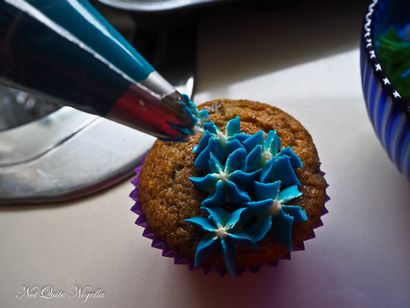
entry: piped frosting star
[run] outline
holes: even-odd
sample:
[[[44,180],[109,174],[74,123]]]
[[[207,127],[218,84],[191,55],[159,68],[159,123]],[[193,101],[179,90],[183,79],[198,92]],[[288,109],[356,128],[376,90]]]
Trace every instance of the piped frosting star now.
[[[265,134],[262,130],[258,132],[242,142],[243,145],[249,154],[247,157],[245,165],[245,170],[249,172],[257,169],[262,168],[267,164],[271,162],[273,158],[285,155],[291,157],[292,168],[300,168],[302,165],[300,160],[298,156],[292,151],[290,147],[284,147],[279,151],[281,144],[280,138],[275,130],[272,130],[267,133],[265,139]]]
[[[196,128],[202,127],[206,120],[208,119],[209,115],[207,110],[206,109],[198,110],[195,105],[189,97],[189,96],[185,94],[181,94],[186,104],[186,108],[188,109],[196,124]]]
[[[214,122],[210,121],[203,124],[204,133],[198,145],[194,147],[193,152],[198,155],[194,163],[195,167],[202,170],[209,171],[208,164],[211,152],[217,157],[220,162],[224,163],[228,155],[239,148],[244,148],[240,141],[248,136],[240,133],[240,118],[236,117],[227,123],[225,133],[221,132]]]
[[[190,122],[194,124],[194,127],[189,127],[183,126],[179,124],[173,123],[169,123],[172,128],[181,133],[185,137],[181,137],[181,141],[186,139],[187,136],[196,134],[198,131],[202,131],[202,127],[204,122],[208,119],[208,113],[206,109],[198,110],[195,104],[190,100],[189,96],[185,95],[186,94],[181,94],[182,98],[181,106],[185,109],[182,111],[186,116],[190,118]]]
[[[240,204],[251,200],[249,195],[246,190],[242,189],[249,187],[256,178],[259,172],[257,171],[250,173],[242,171],[243,165],[247,154],[245,148],[239,148],[229,154],[224,167],[212,152],[210,153],[209,164],[210,173],[203,177],[190,177],[191,182],[192,181],[196,188],[210,192],[210,195],[205,198],[201,203],[201,207],[208,207],[213,208],[227,202],[235,204]]]
[[[287,151],[285,148],[284,154],[276,157],[267,163],[262,170],[260,176],[260,182],[265,183],[270,183],[280,180],[282,187],[286,187],[294,185],[300,186],[300,182],[295,172],[294,168],[298,168],[302,166],[300,159],[295,155],[292,150],[290,155],[294,155],[298,158],[293,161],[293,157],[285,154]]]
[[[208,209],[205,210],[209,214],[207,218],[203,217],[193,217],[185,220],[200,228],[205,234],[205,235],[199,242],[196,249],[194,262],[194,266],[198,267],[211,249],[217,245],[220,247],[225,265],[227,270],[231,275],[235,276],[235,266],[234,262],[235,246],[240,244],[243,245],[256,246],[255,242],[251,236],[243,230],[242,225],[244,220],[246,208],[240,208],[231,213],[229,213],[222,209]]]
[[[196,249],[195,263],[197,267],[208,250],[215,246],[218,241],[228,272],[234,273],[232,252],[235,245],[241,244],[241,238],[252,239],[253,243],[260,241],[269,232],[291,251],[292,249],[292,232],[293,224],[307,220],[307,215],[300,206],[286,204],[302,195],[298,188],[301,184],[294,169],[302,167],[302,162],[290,147],[281,147],[281,141],[276,131],[269,131],[266,135],[262,130],[252,135],[240,133],[240,121],[238,116],[227,123],[225,134],[212,122],[204,123],[204,132],[198,144],[193,150],[197,157],[194,164],[202,176],[189,178],[197,189],[208,192],[208,196],[201,202],[201,208],[209,213],[208,219],[201,217],[190,218],[187,221],[198,226],[207,233],[199,243]],[[241,236],[238,240],[234,234],[239,230]]]
[[[247,206],[253,211],[257,218],[255,222],[249,227],[248,231],[253,237],[255,241],[260,241],[270,230],[277,239],[290,250],[292,250],[292,227],[294,223],[307,221],[307,214],[300,206],[290,205],[285,205],[290,201],[299,197],[302,195],[297,186],[298,185],[292,185],[280,191],[281,181],[276,181],[272,183],[263,183],[254,181],[254,190],[256,201],[247,202]]]

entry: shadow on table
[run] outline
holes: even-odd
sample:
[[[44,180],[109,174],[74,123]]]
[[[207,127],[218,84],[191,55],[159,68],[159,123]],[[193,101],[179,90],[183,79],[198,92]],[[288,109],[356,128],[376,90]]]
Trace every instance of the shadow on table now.
[[[185,292],[192,298],[196,298],[195,305],[196,308],[223,307],[277,307],[284,300],[280,294],[285,286],[280,284],[287,280],[282,276],[292,274],[293,270],[288,267],[284,267],[280,264],[276,267],[266,266],[261,268],[260,272],[256,273],[243,273],[241,276],[233,278],[228,275],[221,277],[216,273],[211,273],[205,276],[201,271],[191,272],[187,272],[181,276],[177,284],[182,288],[186,288]],[[285,263],[290,261],[281,261]]]
[[[282,10],[271,10],[264,8],[238,8],[207,13],[200,24],[198,48],[199,54],[198,73],[199,91],[203,90],[219,88],[221,84],[229,84],[259,76],[293,66],[353,49],[358,47],[363,18],[369,1],[365,0],[355,1],[339,1],[335,3],[331,1],[306,1],[299,1],[292,7]]]

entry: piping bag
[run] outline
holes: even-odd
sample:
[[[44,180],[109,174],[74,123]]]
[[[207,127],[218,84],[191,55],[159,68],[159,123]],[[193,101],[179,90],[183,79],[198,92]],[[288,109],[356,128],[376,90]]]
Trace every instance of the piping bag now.
[[[180,140],[193,133],[197,120],[195,107],[188,97],[177,92],[98,12],[87,0],[0,0],[0,82],[35,94],[44,98],[110,119],[165,140]]]

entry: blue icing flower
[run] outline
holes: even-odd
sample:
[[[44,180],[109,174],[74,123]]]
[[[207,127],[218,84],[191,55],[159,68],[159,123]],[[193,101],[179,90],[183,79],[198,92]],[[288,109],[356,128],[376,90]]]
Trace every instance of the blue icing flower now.
[[[207,140],[207,144],[205,148],[198,155],[194,162],[194,166],[199,169],[208,172],[210,171],[209,166],[210,155],[211,153],[220,161],[224,163],[228,155],[238,149],[243,148],[242,144],[237,140],[235,139],[228,141],[224,144],[221,143],[220,140],[212,136],[208,137],[210,135],[206,132],[201,139]]]
[[[182,133],[184,137],[180,138],[184,141],[186,136],[193,135],[198,131],[200,131],[203,124],[208,118],[208,114],[207,110],[203,109],[204,110],[199,111],[194,103],[190,99],[187,95],[181,93],[182,99],[184,104],[182,104],[187,116],[190,117],[191,122],[194,123],[194,127],[190,128],[178,124],[172,123],[170,124],[172,128]]]
[[[286,204],[302,194],[298,188],[301,184],[294,169],[302,167],[302,162],[290,147],[281,147],[280,139],[275,130],[269,131],[266,135],[262,130],[252,135],[240,133],[240,118],[236,117],[227,123],[225,134],[212,122],[203,123],[204,132],[198,144],[193,151],[197,155],[194,165],[204,176],[189,178],[198,190],[208,191],[208,196],[201,202],[201,208],[209,213],[208,219],[201,217],[196,217],[186,220],[199,226],[208,234],[200,241],[196,249],[195,266],[198,266],[208,250],[212,248],[218,241],[223,254],[226,267],[230,273],[234,273],[232,252],[234,247],[233,242],[238,244],[242,241],[235,237],[236,231],[240,232],[242,238],[252,239],[254,243],[264,238],[269,231],[283,244],[290,250],[292,249],[292,228],[294,223],[307,220],[307,215],[300,206]]]
[[[202,126],[204,121],[209,118],[208,117],[209,115],[206,109],[203,109],[199,111],[196,106],[190,99],[186,94],[181,94],[181,95],[186,103],[187,106],[185,107],[194,120],[195,124],[196,122],[198,126]]]
[[[245,148],[239,148],[229,154],[224,167],[220,162],[216,156],[212,152],[210,153],[209,164],[210,173],[203,177],[190,177],[190,179],[198,189],[210,192],[210,194],[201,202],[201,207],[207,207],[212,208],[220,206],[227,202],[235,204],[241,204],[251,200],[246,190],[258,176],[259,171],[249,173],[242,171],[243,165],[247,154]]]
[[[185,220],[197,226],[206,234],[199,242],[196,249],[194,261],[194,266],[198,267],[202,261],[210,251],[214,247],[219,243],[226,269],[231,275],[235,276],[235,266],[234,261],[235,247],[237,244],[255,246],[257,245],[250,235],[245,232],[242,227],[245,217],[246,208],[240,208],[231,213],[230,213],[220,208],[218,209],[205,209],[209,215],[207,218],[203,217],[193,217]]]
[[[300,186],[300,182],[295,172],[292,164],[293,160],[297,161],[292,157],[284,154],[277,156],[273,159],[268,162],[261,171],[260,180],[263,183],[268,183],[273,182],[278,180],[281,181],[281,186],[286,187],[294,185]],[[299,167],[301,164],[299,157],[296,165]],[[287,149],[285,153],[289,152]]]
[[[204,133],[198,145],[194,147],[193,152],[198,155],[194,163],[195,167],[202,170],[209,171],[208,164],[210,153],[212,153],[217,157],[219,161],[224,162],[229,154],[239,148],[244,148],[240,141],[248,138],[248,135],[240,133],[240,118],[237,117],[227,122],[225,133],[221,132],[214,122],[210,121],[203,124]]]
[[[247,202],[247,206],[254,212],[257,217],[256,221],[249,227],[248,231],[253,237],[255,241],[258,241],[265,237],[269,230],[276,236],[278,237],[278,240],[290,250],[292,250],[292,227],[294,223],[306,221],[307,219],[307,213],[299,206],[285,204],[292,200],[301,196],[302,194],[298,189],[297,185],[293,185],[281,190],[281,181],[279,180],[272,183],[263,183],[256,181],[254,183],[254,192],[256,201]]]
[[[258,132],[242,142],[243,145],[249,154],[245,166],[245,170],[249,172],[257,169],[262,168],[267,164],[270,163],[273,158],[277,158],[280,156],[289,156],[293,168],[298,168],[302,166],[301,160],[299,158],[291,149],[290,147],[284,147],[279,151],[281,144],[280,138],[275,130],[272,130],[268,132],[265,139],[265,134],[262,130]]]
[[[240,131],[240,117],[238,116],[227,122],[225,133],[222,133],[219,129],[215,124],[215,123],[211,121],[206,123],[204,123],[204,130],[207,131],[212,134],[216,137],[218,137],[222,143],[235,139],[242,140],[249,137],[249,135],[243,134]]]

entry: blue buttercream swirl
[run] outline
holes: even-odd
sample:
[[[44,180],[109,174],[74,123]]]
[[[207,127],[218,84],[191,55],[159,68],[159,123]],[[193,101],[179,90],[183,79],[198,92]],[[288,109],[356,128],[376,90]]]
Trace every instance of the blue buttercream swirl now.
[[[193,124],[195,122],[194,127],[190,128],[184,127],[177,125],[173,125],[173,128],[179,131],[185,136],[194,135],[199,129],[200,131],[203,124],[207,119],[208,118],[208,114],[207,110],[203,109],[202,110],[198,110],[196,106],[189,97],[189,96],[185,94],[181,94],[181,96],[184,102],[183,107],[186,114],[190,119]]]
[[[236,247],[244,244],[254,246],[270,232],[273,237],[292,251],[292,228],[294,223],[307,221],[307,214],[300,206],[288,204],[293,200],[303,195],[299,188],[301,184],[294,170],[302,167],[302,161],[293,151],[290,147],[282,147],[280,139],[276,132],[272,130],[267,133],[260,131],[252,135],[240,133],[240,118],[236,117],[228,122],[224,134],[212,121],[203,123],[203,134],[198,144],[192,151],[197,155],[194,164],[202,176],[189,178],[198,190],[206,191],[208,195],[201,203],[201,209],[207,213],[208,217],[193,217],[185,220],[201,229],[205,234],[196,247],[194,266],[199,266],[210,250],[219,247],[227,270],[231,275],[235,275],[235,264],[234,259]]]

